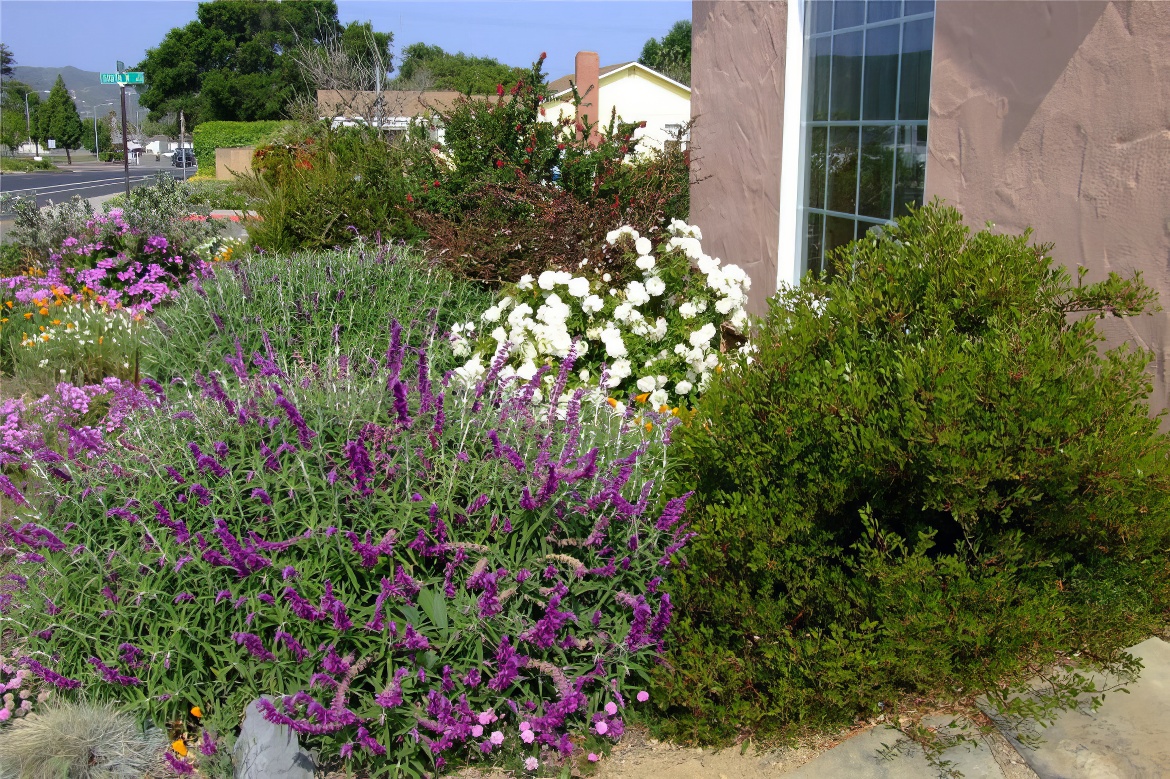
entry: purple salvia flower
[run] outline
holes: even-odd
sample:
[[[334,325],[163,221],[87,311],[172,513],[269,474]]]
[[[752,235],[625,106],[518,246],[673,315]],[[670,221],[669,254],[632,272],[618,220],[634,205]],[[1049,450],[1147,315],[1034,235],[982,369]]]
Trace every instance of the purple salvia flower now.
[[[134,686],[140,684],[141,680],[134,676],[124,675],[120,673],[116,669],[106,665],[98,657],[90,657],[87,661],[97,669],[98,673],[105,682],[122,686]]]
[[[278,629],[275,634],[274,643],[279,644],[283,643],[284,645],[298,662],[304,662],[310,655],[309,651],[302,646],[292,635],[282,630]]]
[[[82,683],[78,680],[70,679],[61,675],[42,665],[35,660],[25,657],[21,661],[36,676],[60,689],[77,689]]]
[[[264,647],[260,637],[250,633],[236,632],[231,635],[233,639],[239,645],[243,646],[249,654],[258,659],[271,662],[275,662],[277,657]]]

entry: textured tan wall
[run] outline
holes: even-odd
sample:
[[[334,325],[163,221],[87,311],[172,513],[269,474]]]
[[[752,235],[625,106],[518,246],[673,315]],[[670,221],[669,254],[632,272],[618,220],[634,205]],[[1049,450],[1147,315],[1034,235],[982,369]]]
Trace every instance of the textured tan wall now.
[[[758,314],[766,311],[765,299],[776,290],[784,68],[788,2],[752,2],[737,0],[694,0],[692,8],[692,118],[696,121],[691,133],[694,183],[691,189],[691,222],[701,227],[705,252],[743,267],[753,280],[748,309]]]
[[[989,2],[985,0],[950,0],[937,4],[926,185],[926,197],[940,196],[958,207],[972,226],[991,221],[1001,230],[1016,232],[1032,225],[1036,240],[1055,243],[1054,258],[1072,268],[1084,264],[1095,281],[1109,272],[1139,271],[1159,291],[1163,306],[1170,310],[1170,2]],[[1153,404],[1159,408],[1168,406],[1167,349],[1170,339],[1170,311],[1151,316],[1099,323],[1112,344],[1125,339],[1155,352]]]
[[[255,147],[234,147],[230,148],[216,148],[216,180],[229,180],[235,178],[235,173],[242,173],[250,170]]]

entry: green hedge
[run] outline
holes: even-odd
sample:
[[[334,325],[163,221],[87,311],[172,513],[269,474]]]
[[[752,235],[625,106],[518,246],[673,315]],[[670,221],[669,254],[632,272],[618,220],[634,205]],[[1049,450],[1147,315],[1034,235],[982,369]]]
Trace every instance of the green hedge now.
[[[269,120],[265,121],[243,122],[220,121],[206,122],[197,126],[192,132],[193,148],[198,164],[198,174],[215,176],[215,149],[220,148],[241,147],[257,145],[270,135],[291,124],[286,121]]]

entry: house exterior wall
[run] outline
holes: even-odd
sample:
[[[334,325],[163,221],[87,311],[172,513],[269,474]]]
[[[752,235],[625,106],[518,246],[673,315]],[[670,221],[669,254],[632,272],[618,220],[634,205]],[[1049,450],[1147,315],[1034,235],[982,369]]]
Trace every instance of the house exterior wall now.
[[[602,76],[600,80],[598,114],[601,126],[607,126],[612,112],[616,107],[619,118],[628,122],[647,121],[647,128],[636,130],[635,137],[641,140],[641,148],[661,149],[665,141],[673,139],[673,134],[667,131],[667,125],[674,124],[686,125],[691,115],[691,101],[685,90],[662,83],[631,66]],[[562,116],[574,117],[572,102],[553,101],[545,104],[545,121],[555,122]]]
[[[695,0],[692,5],[692,60],[691,115],[695,122],[691,131],[692,177],[690,221],[702,228],[704,251],[743,268],[753,280],[748,310],[759,315],[766,310],[766,298],[776,290],[778,257],[779,213],[787,18],[788,2],[747,2],[720,0]]]
[[[1018,233],[1031,225],[1036,241],[1054,243],[1053,258],[1072,269],[1084,265],[1090,281],[1102,279],[1112,270],[1124,274],[1139,269],[1170,309],[1170,2],[1015,2],[979,0],[948,0],[937,5],[931,89],[926,198],[939,197],[958,207],[972,227],[991,221],[1001,231]],[[1167,353],[1170,342],[1170,310],[1149,317],[1101,320],[1099,327],[1113,346],[1125,340],[1155,353],[1153,406],[1168,407]]]

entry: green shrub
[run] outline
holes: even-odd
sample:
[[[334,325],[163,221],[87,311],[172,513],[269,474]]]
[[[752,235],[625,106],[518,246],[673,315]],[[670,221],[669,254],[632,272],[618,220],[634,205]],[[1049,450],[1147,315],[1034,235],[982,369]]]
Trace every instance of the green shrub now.
[[[199,205],[209,210],[247,210],[251,208],[251,200],[240,189],[235,181],[201,180],[188,180],[182,184],[189,202]]]
[[[191,375],[195,371],[225,370],[224,355],[235,355],[237,340],[247,360],[255,352],[266,354],[270,344],[293,360],[306,364],[322,363],[343,353],[357,363],[376,356],[377,346],[389,338],[392,317],[422,324],[431,318],[442,331],[490,305],[488,293],[478,285],[458,279],[403,248],[383,245],[353,247],[344,251],[282,255],[262,253],[239,263],[216,264],[214,276],[184,288],[173,302],[153,315],[142,357],[143,372],[161,378]],[[426,328],[414,327],[419,339]]]
[[[60,170],[56,165],[46,160],[38,160],[8,157],[0,157],[0,171],[13,172],[54,171]]]
[[[287,126],[289,122],[270,120],[247,122],[215,121],[198,124],[192,132],[192,146],[198,165],[199,175],[215,176],[215,149],[220,148],[244,147],[259,145],[270,135],[277,133]]]
[[[700,536],[679,586],[682,607],[670,669],[658,676],[677,733],[724,739],[743,729],[845,721],[897,701],[901,695],[945,690],[965,696],[1065,649],[1102,657],[1165,618],[1170,598],[1167,549],[1170,544],[1170,443],[1148,411],[1150,354],[1120,348],[1099,352],[1096,317],[1137,315],[1152,308],[1154,293],[1136,277],[1086,284],[1052,263],[1047,246],[1029,246],[1028,237],[967,231],[955,210],[934,205],[837,252],[835,277],[813,278],[777,296],[755,340],[759,352],[713,381],[692,423],[679,433],[678,491],[694,489],[694,526]]]

